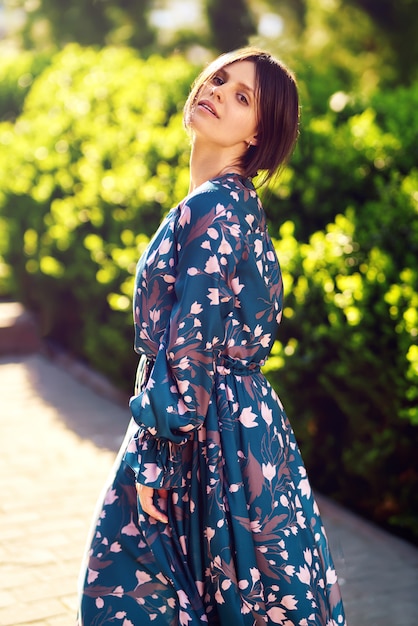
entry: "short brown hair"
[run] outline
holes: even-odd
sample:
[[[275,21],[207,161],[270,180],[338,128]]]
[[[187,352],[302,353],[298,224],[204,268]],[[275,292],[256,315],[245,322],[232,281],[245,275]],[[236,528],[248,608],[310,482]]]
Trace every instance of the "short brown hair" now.
[[[299,97],[295,78],[288,68],[281,62],[265,51],[250,47],[246,47],[221,55],[202,71],[193,84],[184,108],[184,122],[187,129],[190,125],[191,113],[199,93],[205,83],[224,67],[240,61],[251,61],[255,64],[256,78],[256,94],[258,127],[257,128],[257,146],[252,146],[245,152],[239,165],[244,175],[250,177],[255,176],[259,170],[263,170],[262,182],[269,180],[289,159],[294,149],[299,133]]]

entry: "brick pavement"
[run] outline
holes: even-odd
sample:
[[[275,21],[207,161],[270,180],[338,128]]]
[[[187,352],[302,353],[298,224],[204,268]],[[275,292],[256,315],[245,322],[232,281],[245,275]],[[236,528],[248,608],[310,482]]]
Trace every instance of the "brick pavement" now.
[[[91,517],[97,496],[110,469],[129,417],[126,407],[111,394],[105,398],[101,379],[81,366],[64,361],[56,362],[39,353],[25,356],[0,358],[0,573],[0,626],[72,626],[75,620],[77,576]],[[342,590],[350,626],[418,626],[418,549],[380,530],[321,497],[319,501],[332,546],[336,564],[342,583]]]
[[[61,626],[74,624],[76,604],[76,579],[94,505],[110,467],[128,419],[128,411],[86,387],[63,369],[40,354],[11,360],[3,357],[0,364],[0,626],[28,625]]]

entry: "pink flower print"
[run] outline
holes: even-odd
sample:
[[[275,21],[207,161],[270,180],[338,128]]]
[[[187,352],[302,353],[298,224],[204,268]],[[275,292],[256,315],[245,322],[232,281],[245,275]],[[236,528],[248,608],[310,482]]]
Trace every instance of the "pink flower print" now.
[[[250,568],[250,572],[252,580],[253,585],[258,581],[260,580],[260,572],[258,569],[253,567],[254,568]]]
[[[299,567],[299,572],[296,572],[296,575],[301,582],[309,586],[311,582],[311,578],[310,571],[307,565],[302,566],[304,567]]]
[[[276,474],[276,466],[271,464],[270,462],[266,463],[268,464],[262,463],[262,472],[265,478],[271,482],[274,477]]]
[[[115,489],[109,489],[107,493],[104,501],[104,505],[110,505],[114,503],[118,498]]]
[[[232,585],[232,581],[230,579],[226,579],[222,581],[221,588],[224,590],[228,590],[231,586]]]
[[[236,239],[239,239],[241,234],[241,230],[239,224],[233,224],[229,226],[229,230],[232,237]]]
[[[280,603],[288,609],[291,610],[295,610],[297,607],[297,600],[296,600],[294,595],[286,595],[282,598]]]
[[[151,577],[150,576],[147,572],[141,570],[137,570],[135,574],[138,582],[138,585],[141,585],[147,583],[151,581]]]
[[[181,626],[187,626],[188,622],[190,622],[192,619],[188,612],[182,611],[180,611],[179,614],[179,619]]]
[[[183,415],[187,413],[188,412],[188,408],[184,401],[180,398],[179,399],[177,403],[177,411],[179,415]]]
[[[300,480],[298,487],[299,486],[302,496],[307,496],[305,497],[309,498],[311,494],[311,488],[309,482],[307,478]]]
[[[114,588],[112,595],[118,597],[116,598],[121,598],[125,592],[125,590],[120,584],[119,586]]]
[[[180,588],[177,592],[177,594],[180,606],[183,608],[187,608],[188,605],[190,605],[190,603],[186,593],[181,589]]]
[[[270,344],[271,338],[271,334],[264,334],[260,339],[260,343],[264,348],[268,348]]]
[[[261,525],[259,520],[254,520],[250,522],[250,527],[252,532],[255,533],[260,533],[261,531]]]
[[[104,602],[103,598],[99,597],[97,597],[95,602],[98,609],[99,607],[99,609],[103,608],[104,604]]]
[[[269,617],[272,622],[277,624],[281,624],[286,617],[285,611],[282,608],[278,607],[273,607],[267,611],[267,613]]]
[[[189,380],[178,380],[178,388],[181,394],[184,394],[189,388],[190,384]],[[186,368],[182,368],[180,369],[184,369]]]
[[[87,583],[90,584],[96,580],[99,574],[100,573],[96,571],[89,568],[88,567]]]
[[[213,255],[212,255],[206,262],[204,271],[209,274],[218,273],[220,273],[220,268],[217,256]]]
[[[218,239],[219,235],[217,230],[214,228],[210,227],[209,229],[208,227],[207,233],[210,238],[215,240]]]
[[[250,428],[257,427],[257,423],[256,420],[257,416],[256,414],[252,412],[251,407],[245,407],[241,412],[240,417],[239,415],[239,420],[246,428]]]
[[[181,213],[179,219],[179,224],[182,228],[186,225],[184,224],[190,224],[191,218],[191,211],[190,207],[186,204],[184,204],[181,210]]]
[[[229,255],[232,253],[232,249],[231,245],[227,242],[225,238],[222,238],[222,240],[220,244],[218,249],[218,253],[221,254]]]
[[[261,404],[261,415],[264,420],[268,425],[272,425],[272,409],[267,406],[266,402],[262,401]]]
[[[240,283],[238,277],[231,279],[231,284],[232,290],[235,295],[237,295],[241,292],[244,287],[244,284]]]
[[[203,309],[202,305],[196,301],[191,305],[190,312],[193,315],[197,315],[201,313]]]
[[[306,548],[303,553],[304,555],[305,561],[310,567],[312,564],[312,553],[310,549],[308,548]]]
[[[261,255],[262,251],[262,241],[259,239],[257,239],[254,244],[254,250],[257,257]]]
[[[225,603],[225,600],[221,593],[219,589],[215,592],[215,599],[218,605],[223,604]]]
[[[215,536],[215,530],[212,528],[211,527],[207,527],[205,531],[206,538],[207,538],[210,543],[211,539]]]
[[[337,578],[335,570],[328,567],[327,571],[326,572],[326,579],[327,585],[333,585],[337,582]]]
[[[219,289],[215,288],[209,288],[208,291],[209,292],[207,296],[209,298],[211,306],[212,305],[219,305]]]
[[[133,520],[133,516],[131,513],[131,519],[130,523],[121,528],[121,533],[130,536],[135,536],[140,534],[136,525],[134,524]]]
[[[146,481],[154,482],[158,479],[160,474],[161,474],[161,470],[156,463],[145,463],[144,465],[145,469],[142,472],[143,475]]]
[[[162,240],[159,246],[159,253],[163,255],[164,254],[168,253],[170,251],[172,244],[172,240],[166,238]]]
[[[160,320],[161,311],[158,309],[151,309],[149,312],[149,316],[152,322],[155,324]]]

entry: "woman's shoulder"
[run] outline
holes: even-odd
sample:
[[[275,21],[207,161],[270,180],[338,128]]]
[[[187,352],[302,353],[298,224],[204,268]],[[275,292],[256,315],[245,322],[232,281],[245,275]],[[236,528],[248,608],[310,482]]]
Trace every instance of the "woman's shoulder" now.
[[[257,223],[263,218],[264,213],[257,193],[250,179],[241,176],[236,174],[227,174],[207,181],[198,187],[184,199],[180,206],[182,212],[190,213],[190,217],[194,220],[199,219],[211,212],[215,215],[226,212],[240,220],[245,220],[248,224],[248,215],[253,216],[252,221],[256,218]]]
[[[251,180],[234,173],[222,175],[204,182],[184,199],[188,202],[195,202],[202,199],[211,201],[217,197],[227,200],[231,203],[244,202],[253,200],[257,200],[257,193]]]

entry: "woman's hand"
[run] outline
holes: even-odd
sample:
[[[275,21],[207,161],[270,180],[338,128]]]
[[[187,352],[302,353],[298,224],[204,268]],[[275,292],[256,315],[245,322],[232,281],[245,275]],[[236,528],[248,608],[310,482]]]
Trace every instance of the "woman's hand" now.
[[[157,508],[154,503],[155,490],[153,488],[137,483],[136,484],[137,493],[143,511],[155,519],[164,523],[168,523],[168,518],[165,513],[166,509],[166,502],[168,495],[168,491],[161,489],[157,490],[158,495],[162,500],[161,506],[163,510]]]

